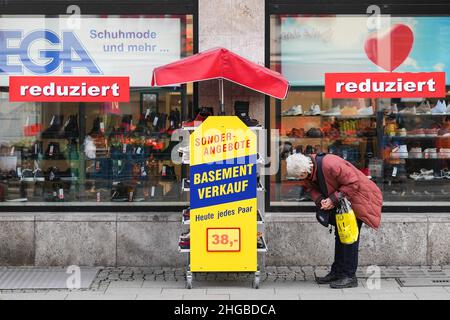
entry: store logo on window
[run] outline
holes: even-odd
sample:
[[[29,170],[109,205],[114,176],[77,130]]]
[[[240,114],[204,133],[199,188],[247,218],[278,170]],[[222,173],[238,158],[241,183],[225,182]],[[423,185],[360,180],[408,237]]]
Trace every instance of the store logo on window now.
[[[62,37],[50,30],[38,30],[30,32],[24,36],[22,31],[12,30],[0,30],[0,74],[23,74],[25,69],[29,72],[36,74],[50,74],[61,68],[61,74],[73,74],[74,69],[86,70],[90,74],[103,74],[95,63],[86,49],[73,32],[62,32]]]

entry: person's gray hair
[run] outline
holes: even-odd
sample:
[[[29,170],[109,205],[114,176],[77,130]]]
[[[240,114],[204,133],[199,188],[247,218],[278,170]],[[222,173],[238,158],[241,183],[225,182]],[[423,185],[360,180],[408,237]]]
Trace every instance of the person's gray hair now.
[[[287,176],[293,177],[297,177],[302,173],[306,173],[310,174],[312,170],[313,164],[311,158],[304,155],[300,153],[296,153],[291,155],[286,159],[287,165]]]

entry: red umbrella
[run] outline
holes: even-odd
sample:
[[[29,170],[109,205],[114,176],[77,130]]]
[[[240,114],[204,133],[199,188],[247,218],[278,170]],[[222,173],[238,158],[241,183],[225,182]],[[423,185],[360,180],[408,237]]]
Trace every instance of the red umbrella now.
[[[184,83],[214,79],[219,79],[221,112],[224,113],[223,79],[233,82],[258,92],[260,92],[279,99],[285,99],[289,88],[289,83],[281,74],[250,61],[224,48],[214,48],[154,69],[151,84],[153,86],[172,86]]]

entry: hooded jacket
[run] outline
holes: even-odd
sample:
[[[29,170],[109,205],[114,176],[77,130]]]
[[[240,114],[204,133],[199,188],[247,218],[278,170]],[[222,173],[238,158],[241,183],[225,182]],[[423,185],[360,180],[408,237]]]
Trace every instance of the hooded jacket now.
[[[328,193],[328,197],[332,200],[335,206],[338,204],[340,199],[345,196],[349,200],[357,218],[362,221],[371,228],[378,229],[381,223],[382,193],[375,183],[369,179],[359,170],[350,163],[338,156],[331,154],[327,154],[322,161],[322,170]],[[309,182],[307,188],[316,206],[321,207],[321,202],[324,198],[318,186],[317,175],[317,168],[315,155],[310,155],[314,165],[311,173],[308,178]]]

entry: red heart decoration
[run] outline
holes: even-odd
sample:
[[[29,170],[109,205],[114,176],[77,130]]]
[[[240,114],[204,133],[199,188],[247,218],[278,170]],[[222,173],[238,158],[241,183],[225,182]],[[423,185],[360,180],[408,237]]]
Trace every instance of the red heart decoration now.
[[[407,26],[402,24],[398,24],[393,26],[389,32],[382,36],[378,37],[378,34],[373,34],[366,40],[364,48],[367,56],[373,63],[388,71],[393,71],[405,61],[411,51],[414,40],[414,35],[412,30]]]

